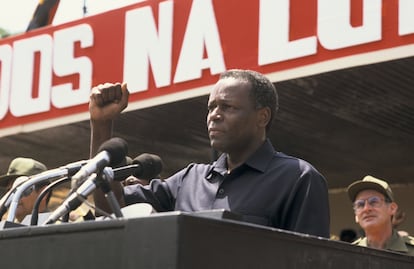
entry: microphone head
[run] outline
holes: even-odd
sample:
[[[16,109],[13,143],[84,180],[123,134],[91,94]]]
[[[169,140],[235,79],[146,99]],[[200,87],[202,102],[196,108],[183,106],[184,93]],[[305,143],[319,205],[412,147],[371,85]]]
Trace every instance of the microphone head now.
[[[114,137],[106,141],[99,147],[98,152],[106,151],[109,153],[110,157],[110,166],[115,166],[122,162],[125,158],[128,152],[128,147],[127,142],[123,139],[118,137]]]
[[[134,164],[139,164],[141,167],[141,169],[137,170],[134,176],[141,179],[148,180],[159,177],[159,175],[162,171],[163,165],[161,158],[157,155],[147,153],[143,153],[135,158],[132,162]]]

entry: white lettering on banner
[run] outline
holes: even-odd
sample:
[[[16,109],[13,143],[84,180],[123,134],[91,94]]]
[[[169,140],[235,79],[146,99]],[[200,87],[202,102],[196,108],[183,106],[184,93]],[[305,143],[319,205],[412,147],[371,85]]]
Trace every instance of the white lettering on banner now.
[[[52,38],[48,35],[40,35],[16,41],[13,45],[14,51],[13,55],[12,74],[12,79],[10,97],[10,112],[17,117],[48,111],[50,108],[50,92],[52,80]],[[38,96],[32,97],[32,86],[34,79],[34,70],[35,56],[37,53],[40,57],[39,68],[39,75]]]
[[[79,74],[79,89],[73,89],[73,83],[68,83],[52,87],[51,100],[53,105],[58,108],[63,108],[86,103],[89,101],[90,90],[92,87],[92,76],[93,62],[87,57],[74,58],[74,44],[79,40],[81,48],[91,47],[93,44],[93,29],[87,24],[82,24],[76,26],[56,31],[54,34],[54,38],[53,69],[57,76],[65,76],[75,74]]]
[[[4,45],[0,46],[0,120],[4,118],[8,110],[8,106],[10,81],[11,67],[12,49],[10,45]]]
[[[169,1],[160,3],[159,10],[158,34],[151,7],[144,7],[126,12],[125,25],[125,30],[123,80],[128,82],[128,87],[132,92],[138,92],[148,90],[149,70],[149,64],[151,63],[152,70],[156,86],[161,87],[171,85],[172,40],[173,16],[173,1]]]
[[[172,47],[173,15],[173,1],[160,2],[159,13],[158,33],[151,9],[146,7],[126,12],[125,35],[124,62],[124,73],[123,80],[127,81],[132,93],[148,90],[149,70],[149,65],[151,65],[155,83],[157,87],[167,86],[171,84]],[[225,67],[219,34],[213,7],[211,0],[194,0],[192,5],[174,78],[174,83],[200,78],[202,74],[202,69],[210,68],[212,74],[217,74],[225,70]],[[204,47],[208,55],[208,59],[203,59]]]
[[[222,72],[226,69],[224,61],[220,38],[212,1],[210,0],[194,0],[190,12],[182,46],[174,80],[175,83],[201,78],[203,69],[210,68],[212,74],[217,74]],[[204,48],[206,49],[207,54],[207,58],[203,60]]]
[[[355,27],[352,26],[350,22],[351,14],[351,0],[338,0],[334,1],[330,0],[318,0],[318,38],[322,46],[327,49],[333,50],[381,40],[381,33],[382,27],[381,23],[382,7],[382,0],[363,0],[363,25]]]
[[[301,57],[309,55],[316,54],[317,50],[317,40],[315,36],[289,41],[289,27],[290,23],[289,20],[290,0],[281,0],[277,1],[269,0],[261,0],[260,3],[259,26],[258,61],[259,65],[263,65]]]
[[[226,69],[219,29],[214,8],[219,8],[228,2],[208,0],[185,0],[192,5],[187,18],[174,18],[174,9],[180,6],[172,0],[158,1],[158,16],[154,16],[151,6],[133,6],[119,10],[114,14],[125,14],[125,30],[125,38],[123,44],[123,81],[128,82],[131,93],[147,91],[151,74],[158,89],[172,84],[201,79],[204,70],[208,69],[212,75],[218,74]],[[94,29],[87,23],[65,26],[60,26],[17,38],[13,44],[0,45],[0,121],[9,113],[15,118],[50,111],[52,105],[59,109],[87,103],[92,82],[94,65],[92,56],[75,57],[75,49],[93,47],[95,42]],[[291,0],[259,0],[259,29],[250,29],[256,27],[255,21],[246,31],[251,33],[258,30],[257,45],[258,61],[259,66],[318,54],[318,41],[325,50],[338,50],[358,45],[367,44],[382,40],[382,24],[396,23],[398,15],[398,35],[402,36],[414,34],[414,0],[401,0],[392,2],[392,12],[382,17],[382,0],[361,0],[361,6],[352,6],[352,0],[316,0],[317,7],[316,25],[311,25],[317,32],[293,40],[289,38],[296,31],[290,27]],[[388,49],[397,33],[391,33],[391,39],[371,46],[366,46],[368,50],[381,49],[383,43]],[[362,12],[361,25],[351,25],[351,12]],[[58,79],[77,74],[80,82],[69,81],[61,82]],[[186,21],[185,29],[176,29],[174,21]],[[176,67],[173,67],[173,50],[179,52]],[[173,38],[182,34],[182,44],[178,44]],[[226,33],[227,28],[223,28],[222,34],[229,34],[231,39],[232,33]],[[393,30],[396,27],[387,27],[384,31]],[[226,17],[222,23],[235,18]],[[398,14],[393,13],[398,3]],[[331,57],[340,57],[340,51]],[[238,53],[233,50],[229,47],[229,53]],[[57,77],[56,81],[52,79],[54,73]],[[243,63],[235,61],[231,65]],[[232,43],[224,45],[231,47]],[[245,2],[239,1],[240,6]],[[408,36],[407,43],[411,42]],[[96,16],[107,16],[103,14]]]
[[[318,5],[317,38],[313,36],[291,41],[289,41],[290,26],[290,0],[282,0],[278,1],[268,0],[260,0],[259,26],[258,61],[259,65],[269,64],[302,57],[315,54],[317,53],[317,39],[318,38],[322,46],[327,49],[334,50],[366,43],[377,41],[381,39],[381,0],[364,0],[363,5],[363,25],[355,27],[350,24],[351,12],[351,4],[350,0],[319,0]]]
[[[414,13],[413,15],[414,9],[414,1],[412,0],[399,0],[399,35],[404,35],[413,34],[414,32]]]

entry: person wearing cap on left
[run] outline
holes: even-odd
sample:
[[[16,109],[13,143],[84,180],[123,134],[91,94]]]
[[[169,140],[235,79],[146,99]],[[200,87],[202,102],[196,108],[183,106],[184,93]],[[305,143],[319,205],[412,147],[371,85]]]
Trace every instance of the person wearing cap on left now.
[[[398,210],[398,206],[394,199],[393,193],[389,185],[386,181],[371,176],[367,176],[360,180],[349,185],[347,190],[349,197],[353,203],[353,207],[356,221],[365,232],[365,237],[359,239],[353,242],[353,244],[368,247],[396,252],[412,256],[414,256],[414,238],[409,236],[401,236],[393,226],[393,219]]]
[[[26,178],[22,176],[32,176],[38,174],[47,170],[47,167],[42,163],[36,160],[29,158],[17,157],[11,161],[8,170],[7,174],[0,176],[0,186],[2,187],[7,191],[23,183]],[[38,196],[45,187],[47,186],[48,182],[44,183],[36,184],[29,188],[24,191],[22,197],[20,198],[18,206],[16,210],[16,221],[21,222],[25,216],[31,214],[35,202]],[[51,194],[50,192],[41,202],[39,206],[39,212],[47,212],[47,204],[50,198]]]

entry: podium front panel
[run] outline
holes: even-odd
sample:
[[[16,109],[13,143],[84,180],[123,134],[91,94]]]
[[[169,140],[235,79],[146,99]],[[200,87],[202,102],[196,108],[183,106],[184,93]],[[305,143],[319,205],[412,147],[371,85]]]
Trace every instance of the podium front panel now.
[[[11,227],[0,231],[0,268],[89,268],[169,268],[173,269],[234,268],[312,268],[347,269],[351,268],[378,269],[387,269],[391,268],[408,269],[414,268],[414,257],[352,245],[346,243],[240,222],[236,220],[212,218],[207,216],[177,212],[151,214],[147,217],[59,224],[45,226]]]

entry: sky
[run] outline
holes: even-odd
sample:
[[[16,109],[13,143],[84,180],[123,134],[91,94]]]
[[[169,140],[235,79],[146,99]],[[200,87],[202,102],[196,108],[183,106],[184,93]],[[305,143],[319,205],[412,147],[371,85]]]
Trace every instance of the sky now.
[[[88,15],[92,15],[131,4],[144,1],[146,0],[60,0],[59,6],[52,24],[56,25],[81,18],[83,17],[83,7],[85,2],[87,7]],[[0,28],[2,28],[10,33],[20,33],[25,31],[34,12],[40,0],[0,0]]]

